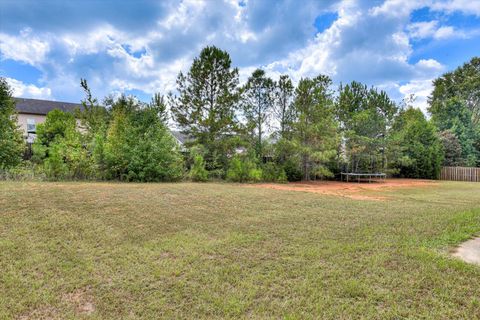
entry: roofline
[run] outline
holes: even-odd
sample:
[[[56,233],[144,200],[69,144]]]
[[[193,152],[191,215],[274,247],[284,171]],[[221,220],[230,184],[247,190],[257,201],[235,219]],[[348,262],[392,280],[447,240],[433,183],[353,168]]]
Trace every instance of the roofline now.
[[[36,115],[42,115],[46,116],[47,114],[47,113],[31,112],[29,112],[17,111],[17,114],[21,114]]]
[[[82,102],[78,103],[65,101],[51,100],[44,99],[32,98],[17,97],[13,97],[11,98],[16,99],[31,100],[44,101],[58,103],[68,104],[72,105],[76,105],[80,106],[83,105]]]

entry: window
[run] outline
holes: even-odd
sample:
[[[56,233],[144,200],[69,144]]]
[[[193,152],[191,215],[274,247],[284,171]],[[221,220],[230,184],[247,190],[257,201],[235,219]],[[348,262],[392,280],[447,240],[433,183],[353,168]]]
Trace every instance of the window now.
[[[27,119],[27,133],[34,133],[36,132],[36,128],[35,119]]]

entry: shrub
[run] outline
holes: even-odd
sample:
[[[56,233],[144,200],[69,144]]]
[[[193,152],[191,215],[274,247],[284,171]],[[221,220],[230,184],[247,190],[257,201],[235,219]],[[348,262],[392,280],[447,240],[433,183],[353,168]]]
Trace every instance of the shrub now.
[[[205,168],[205,162],[203,158],[200,154],[196,154],[193,159],[193,164],[189,175],[190,177],[193,181],[202,182],[208,181],[208,173],[206,169]]]
[[[286,183],[288,182],[288,178],[284,169],[282,168],[280,171],[279,176],[278,174],[277,182],[282,183]]]
[[[273,162],[268,162],[262,166],[262,179],[263,181],[284,183],[288,181],[288,179],[284,169],[275,163]]]
[[[288,160],[284,165],[284,170],[288,181],[298,181],[302,180],[303,175],[298,163],[292,160]]]
[[[37,166],[28,161],[26,161],[21,164],[15,167],[10,168],[6,169],[0,170],[0,180],[4,180],[19,181],[45,180],[45,175],[41,169]]]
[[[277,180],[279,171],[276,165],[272,162],[268,162],[262,166],[262,179],[263,181],[274,182]]]
[[[228,181],[229,180],[235,182],[256,182],[261,181],[262,177],[262,170],[257,167],[254,161],[247,157],[242,157],[235,155],[230,162],[226,177]]]

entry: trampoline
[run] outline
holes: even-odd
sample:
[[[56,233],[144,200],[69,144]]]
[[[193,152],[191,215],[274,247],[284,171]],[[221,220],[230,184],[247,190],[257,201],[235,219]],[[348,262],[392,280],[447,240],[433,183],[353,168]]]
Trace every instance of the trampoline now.
[[[373,182],[378,181],[385,182],[386,178],[386,174],[384,173],[346,173],[342,172],[341,175],[341,180],[344,181],[348,182],[353,181],[359,182],[364,181]]]

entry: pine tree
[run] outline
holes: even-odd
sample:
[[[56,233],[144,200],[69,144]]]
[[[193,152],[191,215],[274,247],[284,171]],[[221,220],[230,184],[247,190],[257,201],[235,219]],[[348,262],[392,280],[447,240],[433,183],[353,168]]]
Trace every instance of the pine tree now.
[[[207,170],[225,169],[228,161],[227,155],[233,152],[234,147],[232,140],[238,130],[236,115],[239,97],[238,86],[238,68],[231,68],[231,59],[227,52],[212,46],[203,49],[199,57],[195,58],[191,67],[187,74],[180,73],[177,79],[178,96],[170,96],[172,115],[182,132],[192,138],[192,145],[201,144],[206,148],[205,159]]]
[[[268,78],[263,70],[257,68],[248,79],[242,90],[242,104],[243,114],[247,122],[246,126],[251,135],[251,139],[255,141],[254,145],[257,156],[261,157],[263,154],[263,149],[264,137],[267,127],[268,121],[271,117],[274,100],[274,83],[272,79]]]
[[[307,78],[301,79],[296,90],[295,96],[294,107],[297,115],[297,119],[293,124],[293,143],[299,156],[304,180],[327,177],[332,175],[326,165],[337,153],[338,138],[337,133],[337,123],[334,117],[334,110],[333,93],[330,87],[333,81],[327,76],[321,75],[311,79]]]
[[[279,134],[280,138],[287,138],[291,130],[291,125],[295,118],[295,115],[293,107],[294,87],[291,80],[288,75],[281,75],[279,79],[275,84],[275,90],[274,95],[275,99],[274,110],[274,115],[279,124]]]

